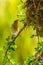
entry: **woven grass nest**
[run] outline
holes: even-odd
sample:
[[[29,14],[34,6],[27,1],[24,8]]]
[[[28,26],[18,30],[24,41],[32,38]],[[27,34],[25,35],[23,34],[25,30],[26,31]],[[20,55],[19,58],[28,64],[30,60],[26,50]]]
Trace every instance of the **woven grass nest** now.
[[[29,24],[33,21],[34,21],[35,25],[35,27],[36,31],[39,35],[43,37],[43,0],[26,0],[26,2],[24,4],[24,8],[26,8],[26,19]],[[38,33],[38,32],[39,32],[40,33]]]

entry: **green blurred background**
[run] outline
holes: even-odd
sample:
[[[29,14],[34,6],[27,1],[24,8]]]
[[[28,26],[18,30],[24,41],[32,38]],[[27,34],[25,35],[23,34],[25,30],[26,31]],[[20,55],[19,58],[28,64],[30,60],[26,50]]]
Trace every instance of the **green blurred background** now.
[[[14,20],[16,20],[18,18],[17,15],[18,14],[23,12],[25,11],[20,9],[23,9],[19,7],[22,5],[23,6],[21,2],[19,1],[21,0],[0,0],[0,65],[2,65],[2,62],[4,57],[5,51],[7,49],[3,48],[7,46],[6,43],[6,39],[10,34],[11,36],[10,28]],[[16,52],[15,50],[13,53],[13,50],[10,54],[10,56],[9,56],[13,63],[15,60],[16,63],[20,63],[25,61],[27,57],[35,53],[35,50],[34,49],[37,45],[37,40],[36,42],[37,38],[37,36],[35,39],[35,37],[31,39],[30,36],[35,32],[32,27],[33,26],[28,26],[27,28],[22,31],[22,32],[16,40],[15,42],[17,46]],[[23,23],[19,21],[19,28],[22,28],[23,27]],[[25,1],[26,0],[24,0],[24,1]],[[19,19],[20,19],[20,18],[19,17]]]

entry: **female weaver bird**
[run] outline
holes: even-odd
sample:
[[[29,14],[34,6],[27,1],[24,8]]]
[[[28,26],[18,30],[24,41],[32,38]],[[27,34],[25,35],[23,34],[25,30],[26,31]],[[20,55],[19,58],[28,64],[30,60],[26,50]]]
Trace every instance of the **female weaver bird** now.
[[[19,29],[18,24],[18,20],[15,20],[11,27],[11,30],[12,38],[16,37],[17,33],[18,35]]]

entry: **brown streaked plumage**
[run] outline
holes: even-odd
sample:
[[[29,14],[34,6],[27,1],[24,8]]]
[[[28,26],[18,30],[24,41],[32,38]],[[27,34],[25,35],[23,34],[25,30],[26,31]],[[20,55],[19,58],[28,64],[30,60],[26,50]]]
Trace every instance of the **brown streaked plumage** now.
[[[12,23],[12,27],[16,32],[18,29],[18,20],[15,20],[13,24]]]
[[[15,20],[11,27],[11,32],[13,36],[16,36],[17,35],[19,30],[18,25],[18,20]]]

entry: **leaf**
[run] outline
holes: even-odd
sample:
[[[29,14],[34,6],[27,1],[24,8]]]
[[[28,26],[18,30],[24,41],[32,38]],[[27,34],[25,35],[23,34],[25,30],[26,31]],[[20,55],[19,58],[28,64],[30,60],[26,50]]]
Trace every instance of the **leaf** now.
[[[11,47],[8,49],[14,51],[16,50],[12,47]]]
[[[39,42],[38,45],[40,48],[43,46],[43,42]]]
[[[14,40],[12,43],[11,41],[12,45],[16,45],[15,44]]]
[[[35,48],[35,51],[38,51],[39,49],[40,48]]]
[[[35,37],[34,36],[34,35],[35,34],[31,35],[31,38]]]
[[[40,65],[40,61],[39,63],[37,60],[36,65]]]
[[[10,40],[10,36],[9,35],[7,39],[6,37],[6,41],[9,41]]]

